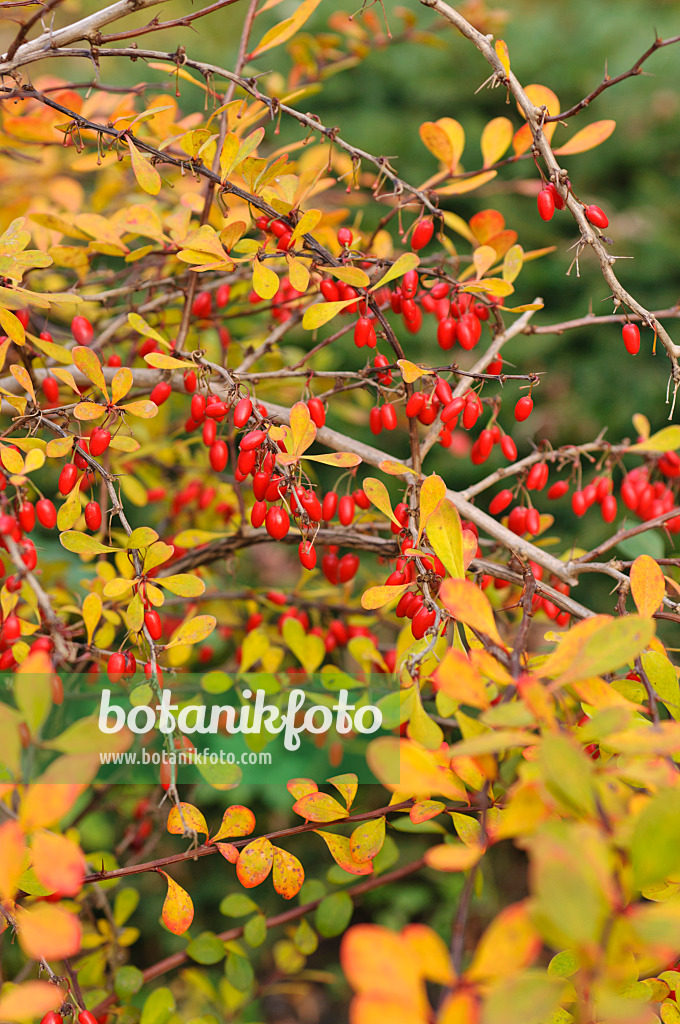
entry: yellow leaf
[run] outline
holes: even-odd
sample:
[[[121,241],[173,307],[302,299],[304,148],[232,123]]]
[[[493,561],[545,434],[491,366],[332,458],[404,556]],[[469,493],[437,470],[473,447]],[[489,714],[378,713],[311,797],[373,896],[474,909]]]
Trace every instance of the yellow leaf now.
[[[464,577],[463,534],[461,521],[456,507],[446,498],[439,505],[430,516],[427,526],[427,534],[429,542],[435,553],[451,576],[455,578],[460,578]]]
[[[275,891],[285,899],[291,899],[300,891],[305,878],[303,866],[297,857],[278,847],[273,847],[274,860],[273,860],[272,881]]]
[[[412,470],[404,464],[391,460],[382,460],[379,464],[378,468],[383,472],[389,475],[396,476],[406,475],[412,473]]]
[[[133,375],[131,370],[127,367],[121,367],[116,372],[111,383],[111,399],[114,405],[118,404],[120,400],[124,398],[130,390],[133,384]]]
[[[101,390],[108,399],[108,394],[100,362],[95,352],[86,347],[80,346],[76,346],[72,351],[73,362],[80,371],[97,387]]]
[[[78,403],[74,410],[74,414],[77,419],[81,421],[87,421],[100,418],[105,415],[106,411],[105,407],[92,402],[87,401]]]
[[[203,834],[207,836],[209,832],[204,815],[194,806],[188,803],[181,802],[172,807],[168,816],[167,825],[167,830],[170,834],[181,835],[185,834],[186,829],[193,830],[194,832]]]
[[[361,875],[374,873],[372,860],[361,863],[354,860],[351,855],[350,839],[348,837],[318,830],[314,831],[323,839],[331,855],[338,865],[350,874]]]
[[[627,451],[654,451],[665,452],[678,449],[680,446],[680,426],[670,426],[664,428],[647,439],[639,443],[628,448]]]
[[[371,282],[365,271],[358,267],[350,266],[344,266],[342,267],[324,267],[324,272],[336,278],[346,284],[356,288],[367,288]]]
[[[302,402],[298,402],[290,409],[290,423],[292,439],[292,449],[288,454],[299,458],[313,442],[316,435],[316,427],[312,421],[308,406]]]
[[[264,300],[268,300],[272,299],[279,289],[279,279],[276,273],[256,259],[253,264],[252,286],[257,295]]]
[[[362,594],[361,600],[361,604],[364,609],[370,610],[383,607],[402,594],[409,584],[403,584],[392,586],[378,586],[370,588]]]
[[[129,313],[127,317],[128,322],[133,329],[141,335],[150,337],[159,342],[167,348],[167,341],[137,313]]]
[[[510,72],[510,61],[508,48],[504,40],[498,39],[495,41],[494,48],[496,53],[505,73],[506,77],[508,77]]]
[[[158,406],[153,402],[149,400],[139,400],[120,407],[124,411],[139,418],[154,418],[158,413]]]
[[[503,263],[502,274],[503,280],[512,283],[516,279],[520,272],[523,264],[524,256],[524,252],[521,245],[515,244],[508,249],[505,255]]]
[[[651,431],[650,423],[647,417],[639,413],[635,413],[632,417],[633,425],[638,435],[644,440],[649,438]]]
[[[181,360],[163,353],[153,352],[144,356],[145,360],[151,367],[165,370],[178,369],[184,369],[194,366],[189,360]]]
[[[614,120],[600,120],[584,127],[580,130],[564,145],[552,151],[557,155],[569,155],[584,152],[601,144],[612,134],[617,124]]]
[[[359,863],[373,860],[383,846],[385,835],[385,816],[364,822],[353,830],[350,839],[350,851],[353,859]]]
[[[421,486],[419,502],[419,526],[417,542],[418,544],[429,519],[444,499],[446,494],[446,486],[442,478],[434,473],[423,481]]]
[[[482,245],[475,250],[473,254],[473,264],[478,278],[482,278],[486,272],[491,268],[496,261],[496,252],[493,247],[486,245]]]
[[[480,187],[497,176],[497,171],[489,170],[472,176],[468,178],[463,178],[453,183],[436,188],[438,195],[454,195],[463,194],[474,190]]]
[[[351,299],[335,302],[331,302],[317,303],[307,308],[303,316],[302,323],[302,327],[307,330],[315,330],[324,325],[334,318],[338,313],[356,300],[352,298]]]
[[[306,212],[301,216],[292,233],[292,241],[294,242],[305,234],[314,231],[321,219],[322,215],[321,211],[313,209]]]
[[[17,475],[23,473],[24,461],[20,453],[13,448],[3,447],[0,451],[0,460],[5,468],[11,473]]]
[[[461,124],[454,119],[447,117],[442,117],[437,120],[436,125],[443,130],[448,140],[450,146],[451,156],[449,167],[452,173],[456,170],[464,149],[465,143],[465,133]]]
[[[7,335],[11,341],[20,346],[25,345],[25,330],[22,324],[14,313],[0,305],[0,326]]]
[[[490,924],[479,941],[471,964],[466,973],[466,977],[473,981],[477,981],[510,977],[532,964],[542,949],[542,941],[539,933],[531,921],[527,902],[519,902],[511,905],[503,909]]]
[[[393,512],[389,495],[386,486],[378,479],[369,477],[364,480],[362,487],[372,504],[385,514],[393,523],[401,528],[401,525],[395,516]]]
[[[116,548],[102,544],[95,538],[87,534],[76,531],[68,531],[61,534],[60,539],[61,544],[65,549],[74,553],[91,555],[114,552]]]
[[[421,263],[419,258],[415,253],[409,252],[403,254],[397,259],[383,276],[371,287],[371,291],[375,291],[384,285],[397,278],[402,276],[409,271],[416,268]]]
[[[291,17],[284,20],[265,33],[257,46],[251,53],[248,59],[258,56],[264,52],[287,41],[294,36],[310,17],[322,0],[303,0]]]
[[[265,836],[254,840],[241,850],[238,858],[236,871],[238,879],[245,888],[252,888],[258,885],[268,877],[273,863],[274,855],[274,849],[270,841]]]
[[[501,158],[511,144],[514,129],[511,121],[505,117],[497,117],[488,122],[483,129],[481,139],[481,146],[484,168],[488,167]]]
[[[407,359],[398,359],[397,362],[401,370],[403,379],[407,383],[412,383],[425,375],[430,375],[434,372],[430,369],[422,368]]]
[[[325,646],[323,641],[320,637],[307,634],[298,619],[288,618],[282,625],[282,634],[284,642],[307,672],[312,673],[318,669],[325,657]]]
[[[159,173],[153,165],[146,159],[142,155],[134,145],[131,138],[128,135],[127,140],[130,152],[133,172],[138,183],[143,190],[149,194],[156,195],[159,193],[161,186],[161,178]]]
[[[84,624],[86,628],[88,644],[92,644],[93,636],[102,614],[102,601],[98,594],[94,593],[90,593],[84,598],[82,611]]]
[[[216,623],[215,617],[211,615],[201,615],[189,620],[181,625],[173,634],[171,641],[167,646],[176,646],[181,644],[190,645],[196,644],[207,638],[214,630]]]
[[[491,605],[485,594],[471,581],[462,579],[446,579],[442,584],[439,595],[441,600],[454,618],[481,633],[486,635],[500,646],[504,645],[496,626]]]
[[[322,455],[305,455],[304,457],[309,461],[313,461],[333,466],[337,468],[350,468],[359,465],[362,460],[360,456],[349,452],[336,452]]]
[[[420,137],[423,143],[436,158],[449,169],[452,169],[454,165],[454,159],[453,148],[448,135],[440,125],[436,122],[427,121],[420,125],[419,132]]]
[[[156,582],[162,587],[179,596],[188,597],[194,597],[202,595],[205,591],[205,583],[195,575],[191,574],[178,574],[160,578]]]
[[[58,366],[58,368],[52,368],[52,373],[66,384],[77,394],[79,394],[79,389],[71,372]]]
[[[23,474],[28,474],[42,467],[45,462],[45,455],[41,450],[35,449],[28,452],[24,464]]]
[[[557,684],[563,685],[616,670],[632,662],[649,644],[655,633],[655,623],[653,619],[635,615],[614,619],[603,614],[578,623],[565,634],[558,648],[541,666],[541,674],[547,677],[557,677]]]
[[[310,273],[308,268],[302,261],[287,254],[288,272],[289,279],[292,286],[295,290],[301,293],[305,293],[309,285]]]
[[[336,821],[348,817],[349,811],[328,794],[320,792],[312,792],[298,799],[293,806],[293,811],[308,821],[320,823],[327,823]]]
[[[11,373],[21,386],[31,397],[34,403],[36,403],[36,399],[32,381],[28,372],[24,367],[18,364],[12,364],[9,368]]]
[[[241,805],[232,805],[225,810],[220,827],[214,836],[210,838],[210,843],[214,843],[224,838],[238,837],[248,835],[254,831],[256,820],[252,811],[248,808]]]

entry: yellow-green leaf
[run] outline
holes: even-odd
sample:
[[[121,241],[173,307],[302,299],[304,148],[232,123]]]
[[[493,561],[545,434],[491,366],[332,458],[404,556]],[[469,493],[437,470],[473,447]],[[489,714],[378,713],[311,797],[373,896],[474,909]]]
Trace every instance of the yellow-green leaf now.
[[[388,604],[403,593],[409,584],[401,584],[403,585],[383,586],[378,586],[370,588],[363,593],[361,599],[361,604],[364,609],[371,610],[383,607]]]
[[[191,574],[177,574],[175,575],[159,578],[156,582],[161,586],[173,593],[179,596],[188,597],[194,597],[199,596],[205,592],[205,585],[203,581],[196,576]]]
[[[398,258],[381,278],[371,287],[371,291],[374,291],[391,281],[396,279],[402,276],[409,271],[416,268],[420,263],[420,258],[414,253],[411,252],[403,254]]]
[[[90,535],[77,531],[68,531],[61,534],[60,539],[61,544],[65,549],[74,553],[92,555],[112,552],[118,549],[103,544]]]
[[[130,326],[138,333],[144,336],[147,336],[159,342],[164,346],[167,347],[168,342],[137,313],[128,313],[127,320]],[[181,365],[186,365],[182,363]]]
[[[178,835],[182,835],[186,834],[186,830],[192,830],[197,833],[205,834],[207,836],[209,832],[204,815],[194,805],[187,803],[181,802],[172,807],[168,816],[167,825],[167,831],[172,834]]]
[[[166,646],[176,646],[182,644],[187,645],[191,645],[199,643],[208,637],[214,630],[216,623],[215,617],[211,615],[201,615],[193,618],[182,624],[173,634],[171,642]]]
[[[138,183],[143,190],[151,195],[157,195],[161,187],[161,178],[159,173],[153,165],[146,159],[142,155],[134,144],[128,135],[127,140],[130,152],[133,172]]]
[[[299,5],[293,15],[276,25],[265,34],[250,55],[249,59],[258,56],[266,51],[287,41],[294,36],[305,23],[322,0],[304,0]]]
[[[329,322],[331,320],[347,306],[356,301],[356,299],[348,299],[343,301],[331,302],[317,303],[307,308],[303,316],[302,323],[302,327],[307,330],[315,330]]]
[[[88,348],[83,346],[76,346],[72,351],[73,362],[80,371],[97,387],[101,390],[108,399],[108,394],[100,362],[98,357],[95,352]]]
[[[25,344],[25,330],[22,324],[14,313],[4,307],[0,306],[0,326],[10,339],[10,340],[21,347]]]
[[[271,300],[277,292],[279,287],[279,279],[276,273],[266,266],[260,261],[256,259],[253,264],[252,285],[254,290],[258,296],[264,300]]]
[[[114,405],[118,404],[130,390],[133,384],[134,380],[132,372],[128,367],[121,367],[116,372],[111,383],[111,399]]]
[[[362,460],[360,456],[349,452],[336,452],[322,455],[307,455],[303,456],[309,461],[314,461],[333,466],[337,468],[350,468],[359,465]]]
[[[420,489],[419,508],[420,513],[419,518],[419,526],[417,542],[418,544],[429,519],[445,498],[446,492],[446,486],[442,478],[434,473],[423,481]]]
[[[628,448],[627,451],[652,451],[667,452],[680,448],[680,426],[670,426],[664,428],[647,439],[639,443]]]
[[[102,601],[98,594],[93,592],[87,595],[83,602],[82,611],[83,619],[86,629],[88,644],[92,644],[93,637],[97,626],[101,618],[102,612]]]
[[[397,519],[393,512],[389,495],[386,486],[378,479],[369,477],[364,480],[362,487],[367,496],[373,505],[386,515],[391,521],[401,529],[401,524]]]

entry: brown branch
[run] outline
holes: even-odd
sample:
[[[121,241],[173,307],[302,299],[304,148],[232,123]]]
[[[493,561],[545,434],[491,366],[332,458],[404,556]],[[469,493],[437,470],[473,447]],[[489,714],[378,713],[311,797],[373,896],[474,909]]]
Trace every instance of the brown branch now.
[[[138,37],[149,33],[177,27],[188,27],[193,21],[239,1],[240,0],[216,0],[218,1],[197,12],[167,22],[159,22],[157,16],[145,26],[116,34],[99,35],[97,39],[97,46],[119,40]]]

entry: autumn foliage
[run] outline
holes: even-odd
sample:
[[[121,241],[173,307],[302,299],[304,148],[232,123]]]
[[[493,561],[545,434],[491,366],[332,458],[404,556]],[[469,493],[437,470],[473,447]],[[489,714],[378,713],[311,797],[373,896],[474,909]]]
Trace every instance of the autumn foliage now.
[[[613,119],[591,117],[590,104],[676,39],[657,39],[635,65],[565,110],[551,84],[526,84],[498,30],[504,19],[480,5],[420,0],[381,15],[373,6],[355,16],[312,0],[222,0],[165,21],[157,0],[83,8],[54,2],[15,4],[0,43],[0,399],[0,1022],[162,1024],[276,1020],[283,999],[288,1019],[359,1024],[679,1024],[680,967],[680,682],[674,655],[680,618],[680,427],[672,423],[680,380],[680,348],[671,337],[676,308],[654,313],[618,276],[615,216],[581,193],[579,170],[617,128]],[[422,116],[418,142],[432,173],[417,184],[401,178],[396,158],[364,150],[312,111],[324,82],[395,45],[476,49],[479,75],[497,104],[477,138],[455,118]],[[548,403],[544,378],[511,343],[538,330],[614,330],[631,375],[651,351],[668,367],[669,386],[650,409],[632,409],[632,436],[557,443],[532,425]],[[214,747],[240,755],[220,773],[195,756],[206,738],[191,731],[102,730],[95,706],[106,691],[142,717],[172,689],[182,706],[230,701],[246,722],[259,690],[280,710],[300,687],[329,719],[344,690],[357,710],[378,707],[382,729],[318,727],[299,710],[294,720],[305,741],[294,758],[264,727],[243,735],[225,711]],[[535,261],[559,261],[585,295],[588,280],[603,275],[613,309],[559,322],[527,285]],[[238,53],[227,67],[206,60],[205,42],[225,18],[239,19]],[[518,212],[514,221],[495,208],[494,190],[504,180]],[[522,223],[531,216],[541,226],[541,248],[523,247]],[[588,551],[578,537],[584,517],[600,532]],[[569,256],[553,231],[560,220],[574,233]],[[138,779],[126,757],[150,757]],[[665,555],[643,548],[651,530]]]

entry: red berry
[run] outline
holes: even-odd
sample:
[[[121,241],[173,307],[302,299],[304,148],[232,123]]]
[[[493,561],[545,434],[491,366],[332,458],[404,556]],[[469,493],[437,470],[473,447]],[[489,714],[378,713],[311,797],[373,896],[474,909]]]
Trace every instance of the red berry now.
[[[311,570],[316,566],[317,558],[317,553],[312,541],[302,541],[298,547],[298,554],[300,562],[304,568]]]
[[[544,188],[538,193],[537,200],[538,211],[541,218],[545,221],[551,220],[554,214],[555,208],[555,200],[552,191],[548,188]]]
[[[416,391],[411,395],[406,404],[405,409],[406,416],[410,419],[418,416],[422,410],[425,403],[425,395],[421,391]]]
[[[226,307],[229,301],[230,295],[230,286],[228,283],[224,283],[217,288],[216,297],[216,303],[219,309]]]
[[[190,371],[185,372],[183,380],[184,380],[184,386],[187,393],[193,393],[197,386],[197,380],[196,373],[192,370],[188,370]]]
[[[590,205],[584,208],[585,217],[595,226],[601,229],[607,228],[609,223],[608,219],[604,212],[597,205]]]
[[[81,315],[76,315],[71,322],[71,329],[74,339],[78,345],[87,346],[91,343],[94,333],[93,327],[87,318]]]
[[[78,1018],[79,1024],[99,1024],[97,1019],[90,1011],[84,1010],[79,1013]]]
[[[519,423],[525,420],[530,416],[533,409],[533,401],[530,396],[523,396],[517,401],[514,412],[515,418]]]
[[[372,434],[376,436],[381,433],[383,426],[380,407],[375,406],[370,409],[369,416],[369,426]]]
[[[10,614],[5,620],[3,626],[3,637],[6,642],[12,644],[21,634],[21,626],[19,618],[15,614]]]
[[[58,1013],[54,1011],[50,1011],[41,1018],[40,1024],[63,1024],[63,1020],[62,1016]]]
[[[339,292],[337,284],[333,281],[325,278],[320,285],[320,289],[321,293],[326,300],[330,302],[334,302],[339,300]]]
[[[350,525],[354,517],[355,509],[355,503],[353,497],[350,495],[345,495],[339,499],[339,506],[338,515],[340,523],[344,526]]]
[[[354,553],[347,553],[339,560],[337,570],[337,578],[339,583],[349,582],[356,574],[359,568],[360,560],[358,555]]]
[[[76,483],[78,475],[78,468],[72,463],[68,463],[62,468],[58,482],[58,487],[59,491],[62,495],[66,495],[70,493]]]
[[[42,388],[45,396],[50,403],[54,403],[58,401],[59,395],[59,385],[57,379],[52,376],[47,376],[43,379]]]
[[[322,504],[322,518],[325,522],[329,522],[334,517],[338,503],[338,495],[333,491],[329,491],[324,497]]]
[[[266,530],[273,539],[280,540],[284,538],[289,531],[290,521],[289,515],[285,509],[276,506],[269,509],[266,515],[265,522]]]
[[[528,490],[542,490],[546,485],[549,473],[547,464],[543,463],[537,463],[531,467],[527,477],[526,486]]]
[[[519,537],[526,532],[527,522],[527,509],[521,506],[517,506],[511,510],[508,519],[508,528]]]
[[[244,435],[239,443],[239,447],[243,452],[252,451],[260,447],[266,436],[266,431],[257,429],[250,431]]]
[[[26,533],[30,533],[35,526],[36,516],[35,508],[32,502],[28,501],[24,501],[19,508],[18,519],[22,530]]]
[[[607,494],[603,499],[601,505],[601,512],[603,520],[607,523],[613,522],[617,514],[617,501],[613,494]]]
[[[416,612],[413,617],[411,629],[415,639],[419,639],[423,637],[426,632],[434,623],[436,616],[436,611],[423,604]]]
[[[319,429],[325,425],[325,418],[326,416],[324,404],[319,398],[313,397],[308,400],[307,405],[312,420]]]
[[[464,350],[470,350],[476,346],[481,336],[481,324],[477,317],[472,313],[466,313],[461,318],[457,326],[456,336],[459,343]]]
[[[508,489],[504,489],[494,496],[489,506],[489,511],[491,515],[497,515],[506,509],[512,501],[513,496],[512,491]]]
[[[352,245],[353,239],[353,235],[350,229],[343,227],[337,231],[337,238],[340,245],[344,247],[348,247]]]
[[[622,335],[625,347],[628,353],[634,355],[638,354],[640,347],[640,333],[636,324],[628,323],[622,327]]]
[[[546,185],[546,189],[550,192],[553,198],[555,209],[560,210],[565,209],[565,202],[554,184],[551,182]]]
[[[251,510],[251,524],[254,528],[258,528],[262,526],[265,520],[267,513],[267,505],[265,500],[257,500],[254,504]]]
[[[160,639],[162,635],[162,625],[159,613],[154,610],[149,610],[145,612],[144,619],[144,624],[152,640],[156,641]],[[127,671],[127,664],[126,666],[126,673]]]
[[[540,530],[540,514],[536,508],[528,508],[526,511],[526,529],[529,534],[536,535]]]
[[[109,658],[107,666],[107,674],[111,683],[116,684],[121,681],[125,674],[125,655],[120,652],[114,652]]]
[[[245,426],[252,414],[253,405],[251,399],[246,397],[239,400],[235,406],[233,416],[234,426],[239,429]]]
[[[192,305],[192,315],[199,318],[205,318],[209,316],[212,310],[212,298],[210,292],[204,291],[198,294],[194,299]]]
[[[569,483],[565,480],[556,481],[548,490],[547,495],[548,499],[555,500],[565,495],[569,489]]]
[[[98,427],[92,431],[89,441],[89,448],[90,454],[96,457],[102,454],[109,446],[111,439],[111,432],[104,428]]]
[[[397,415],[392,403],[384,403],[380,409],[381,420],[383,427],[387,430],[394,430],[397,426]]]
[[[226,467],[228,460],[228,447],[224,440],[221,439],[214,441],[210,448],[209,458],[212,467],[215,472],[222,472]]]
[[[419,279],[416,269],[408,270],[402,280],[401,289],[402,295],[404,299],[412,299],[416,294],[419,284]],[[403,301],[402,303],[402,312],[403,310]]]
[[[92,531],[97,531],[101,525],[102,519],[102,513],[100,505],[97,501],[91,501],[85,506],[84,514],[87,528]]]
[[[172,391],[171,385],[166,381],[161,381],[151,390],[150,397],[151,401],[158,406],[160,406],[166,402]]]
[[[52,529],[56,524],[57,513],[54,505],[51,500],[43,498],[37,502],[35,508],[37,518],[42,527],[48,529]]]
[[[575,491],[572,496],[571,504],[574,514],[579,517],[583,516],[587,509],[587,503],[584,495],[582,491]]]
[[[362,347],[367,346],[374,349],[377,343],[376,333],[372,321],[366,317],[360,317],[355,326],[354,333],[354,341],[357,347]]]
[[[417,224],[413,232],[411,240],[411,247],[413,251],[418,251],[428,245],[433,236],[434,230],[434,224],[431,218],[423,218]]]

